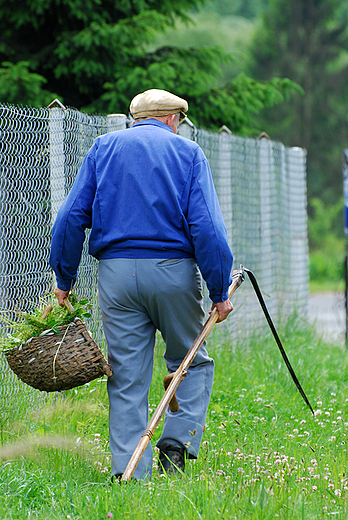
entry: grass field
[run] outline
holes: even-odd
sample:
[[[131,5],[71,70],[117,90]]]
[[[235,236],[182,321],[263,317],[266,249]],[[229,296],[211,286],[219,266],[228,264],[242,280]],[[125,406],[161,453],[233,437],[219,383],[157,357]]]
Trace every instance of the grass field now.
[[[315,411],[314,418],[293,383],[273,339],[263,333],[245,343],[235,344],[216,327],[210,337],[209,351],[216,361],[215,380],[200,457],[196,462],[188,461],[186,474],[168,478],[160,477],[155,468],[152,480],[124,485],[110,483],[110,463],[108,447],[108,407],[105,381],[99,380],[34,405],[19,395],[18,405],[1,413],[0,519],[157,519],[277,519],[348,518],[347,496],[348,488],[347,461],[348,405],[347,352],[337,346],[326,344],[296,320],[292,319],[278,331],[297,375]],[[156,347],[156,361],[149,405],[154,409],[162,394],[161,382],[165,372],[162,358],[163,344]],[[160,433],[160,429],[154,434],[154,444]]]

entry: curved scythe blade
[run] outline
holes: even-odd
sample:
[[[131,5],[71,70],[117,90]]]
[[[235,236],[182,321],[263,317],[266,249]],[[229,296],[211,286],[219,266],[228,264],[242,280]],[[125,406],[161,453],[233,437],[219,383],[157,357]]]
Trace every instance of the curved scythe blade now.
[[[268,311],[259,287],[253,272],[243,266],[243,270],[247,273],[255,291],[261,306],[274,337],[287,367],[295,384],[304,400],[310,409],[314,416],[314,412],[311,405],[308,400],[297,378],[295,373],[285,352],[281,342]]]

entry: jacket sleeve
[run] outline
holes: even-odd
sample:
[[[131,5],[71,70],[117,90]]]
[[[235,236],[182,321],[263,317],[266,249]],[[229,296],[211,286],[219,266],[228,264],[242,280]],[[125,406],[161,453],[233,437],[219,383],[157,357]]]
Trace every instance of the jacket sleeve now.
[[[78,273],[78,267],[80,263],[86,228],[91,228],[92,222],[92,209],[96,188],[95,165],[93,150],[93,146],[86,156],[78,173],[72,188],[59,210],[53,226],[50,259],[50,265],[55,273],[58,287],[63,290],[70,290],[76,281]]]
[[[233,258],[228,242],[227,233],[212,178],[208,162],[200,148],[193,165],[191,187],[189,197],[187,219],[197,262],[208,288],[210,299],[215,303],[228,300],[228,287],[232,282],[231,273]]]

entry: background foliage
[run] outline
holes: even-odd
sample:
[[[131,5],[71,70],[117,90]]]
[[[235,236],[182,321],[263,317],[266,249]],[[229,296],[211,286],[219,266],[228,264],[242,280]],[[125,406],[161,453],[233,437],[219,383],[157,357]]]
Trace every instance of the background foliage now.
[[[19,4],[13,0],[0,0],[0,102],[36,105],[46,105],[57,97],[66,105],[92,112],[127,113],[130,99],[139,92],[152,87],[168,89],[188,99],[190,107],[189,116],[196,125],[215,130],[225,125],[238,135],[255,137],[262,131],[289,146],[301,146],[308,150],[308,188],[311,250],[320,260],[322,276],[332,278],[334,272],[328,253],[334,240],[336,260],[342,265],[344,250],[342,204],[339,208],[342,190],[342,151],[348,144],[348,7],[345,0],[186,0],[132,0],[84,0],[35,0]],[[319,241],[311,234],[320,228]],[[323,204],[319,212],[317,199]]]
[[[281,137],[286,144],[302,146],[307,149],[309,155],[308,182],[310,196],[319,196],[328,203],[341,194],[342,185],[341,176],[333,175],[332,166],[333,162],[342,163],[342,147],[337,145],[347,141],[347,100],[348,48],[347,13],[342,10],[344,2],[340,0],[270,0],[268,10],[263,13],[262,22],[255,35],[252,50],[254,61],[253,71],[260,80],[270,75],[282,75],[285,71],[290,78],[300,84],[305,92],[305,96],[295,98],[292,103],[283,106],[266,117],[272,128],[272,137],[277,139]]]
[[[280,140],[290,146],[302,146],[308,150],[308,167],[309,225],[311,248],[311,276],[317,279],[333,279],[342,278],[344,257],[342,179],[343,150],[348,146],[348,93],[346,88],[348,77],[348,4],[343,0],[269,0],[268,9],[263,12],[261,22],[256,31],[251,49],[254,63],[251,69],[256,78],[260,79],[273,75],[281,75],[286,71],[287,76],[304,88],[305,95],[297,97],[264,115],[264,124],[272,138]]]
[[[303,90],[304,94],[292,96],[282,104],[261,111],[256,120],[258,129],[266,131],[274,140],[278,140],[289,146],[301,146],[308,150],[308,200],[311,277],[321,284],[325,281],[333,283],[332,287],[336,287],[336,282],[343,279],[343,270],[345,241],[343,235],[342,164],[342,151],[347,147],[348,127],[347,73],[348,69],[348,6],[344,0],[269,0],[254,3],[255,9],[247,18],[241,11],[239,2],[218,0],[208,2],[199,13],[193,15],[195,24],[190,30],[179,24],[176,31],[168,30],[162,38],[174,43],[175,39],[183,46],[194,38],[199,46],[204,41],[215,41],[216,36],[221,33],[221,42],[230,53],[233,60],[223,67],[223,81],[234,80],[241,72],[252,78],[259,80],[285,76],[296,82]]]
[[[290,81],[274,80],[262,84],[243,75],[228,82],[221,81],[223,65],[232,60],[227,49],[220,46],[185,46],[153,45],[157,35],[181,21],[189,32],[189,13],[200,8],[204,0],[163,0],[124,0],[116,2],[112,0],[89,0],[82,2],[63,0],[58,3],[54,0],[36,0],[19,6],[13,1],[0,0],[0,60],[3,64],[0,74],[0,101],[10,101],[16,103],[45,104],[48,98],[43,86],[52,94],[52,100],[56,93],[64,104],[91,111],[128,113],[130,98],[148,88],[165,88],[183,96],[190,102],[190,118],[199,125],[214,128],[221,126],[222,122],[241,135],[247,135],[258,130],[253,115],[265,108],[281,103],[296,91],[296,85]],[[235,12],[252,16],[251,3],[236,2]],[[16,85],[18,74],[24,75],[19,87],[11,89],[11,85]]]

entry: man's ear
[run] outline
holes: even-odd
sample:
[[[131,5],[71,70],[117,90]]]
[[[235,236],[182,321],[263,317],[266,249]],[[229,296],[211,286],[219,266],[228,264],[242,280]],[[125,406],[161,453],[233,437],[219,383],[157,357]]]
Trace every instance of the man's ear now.
[[[175,114],[170,114],[172,115],[168,115],[167,118],[167,122],[168,126],[172,126],[175,116]]]

